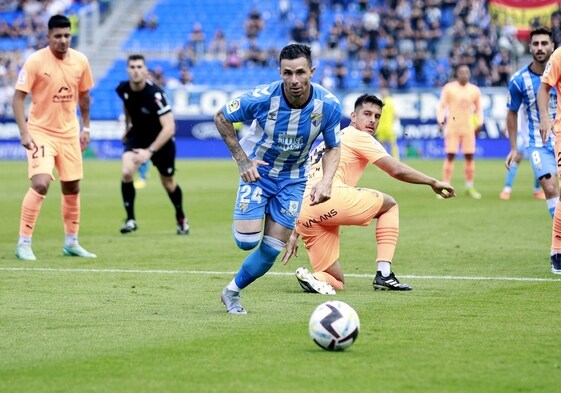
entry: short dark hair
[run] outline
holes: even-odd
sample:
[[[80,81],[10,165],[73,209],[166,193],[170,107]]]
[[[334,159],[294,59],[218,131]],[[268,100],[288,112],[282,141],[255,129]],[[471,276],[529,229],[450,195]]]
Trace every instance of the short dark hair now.
[[[470,66],[466,63],[459,63],[455,66],[455,69],[454,70],[456,75],[459,70],[459,69],[463,67],[467,67],[469,71],[470,70],[471,72]]]
[[[71,23],[69,19],[65,16],[61,15],[54,15],[49,19],[48,24],[48,30],[50,31],[55,28],[69,28],[71,27]]]
[[[129,55],[127,60],[127,64],[131,62],[132,61],[138,60],[142,60],[145,64],[146,62],[145,57],[141,54],[133,54]]]
[[[310,46],[303,44],[291,44],[284,47],[281,51],[279,57],[279,64],[284,59],[291,60],[296,59],[301,57],[305,57],[311,69],[312,66],[311,49]]]
[[[534,35],[538,35],[540,34],[547,35],[551,38],[550,39],[552,38],[552,33],[550,29],[546,26],[545,26],[541,25],[543,26],[538,26],[532,29],[530,33],[530,41]]]
[[[382,100],[376,96],[365,93],[357,98],[354,105],[354,112],[358,112],[358,111],[365,103],[369,103],[380,106],[380,108],[384,108],[384,104]]]

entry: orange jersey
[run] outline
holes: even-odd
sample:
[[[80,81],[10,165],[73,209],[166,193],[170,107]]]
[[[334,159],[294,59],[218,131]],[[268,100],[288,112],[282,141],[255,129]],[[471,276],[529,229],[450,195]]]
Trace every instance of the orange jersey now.
[[[30,132],[41,132],[60,138],[76,138],[79,132],[79,124],[77,114],[77,105],[80,92],[88,91],[93,85],[93,75],[87,59],[85,55],[73,49],[68,49],[66,58],[62,60],[55,57],[47,46],[29,56],[19,74],[15,88],[26,93],[31,93],[31,104],[28,119],[28,128]]]
[[[462,86],[459,82],[455,81],[446,84],[443,88],[437,111],[437,120],[440,125],[446,120],[446,132],[459,134],[474,133],[473,116],[474,112],[477,116],[477,125],[483,124],[483,114],[480,100],[481,96],[480,89],[476,86],[470,83]]]
[[[380,159],[389,155],[381,144],[372,136],[366,132],[360,131],[350,126],[341,131],[341,158],[334,179],[334,183],[341,183],[352,186],[356,186],[368,164],[373,163]],[[322,142],[312,153],[311,158],[313,164],[309,171],[307,186],[311,186],[317,183],[323,176],[321,160],[325,147]]]
[[[554,51],[549,60],[547,64],[543,74],[541,78],[541,82],[545,83],[556,89],[557,98],[557,102],[561,102],[561,48],[559,48]],[[561,132],[561,108],[558,104],[556,114],[554,122],[554,129],[557,135],[557,133]]]

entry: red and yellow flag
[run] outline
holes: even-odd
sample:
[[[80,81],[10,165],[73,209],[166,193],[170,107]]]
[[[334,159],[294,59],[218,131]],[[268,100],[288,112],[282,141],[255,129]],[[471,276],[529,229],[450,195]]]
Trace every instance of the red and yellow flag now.
[[[518,31],[518,37],[521,39],[528,39],[533,21],[537,19],[541,25],[550,26],[550,19],[551,15],[554,11],[558,10],[561,4],[561,0],[489,0],[489,11],[493,21],[499,25],[505,25],[507,20],[510,19]]]

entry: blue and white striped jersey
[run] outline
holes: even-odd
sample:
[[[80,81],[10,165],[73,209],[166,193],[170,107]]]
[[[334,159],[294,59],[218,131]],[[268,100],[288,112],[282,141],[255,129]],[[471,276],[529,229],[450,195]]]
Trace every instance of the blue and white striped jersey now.
[[[261,85],[239,97],[228,102],[221,110],[229,122],[242,122],[254,119],[254,123],[248,133],[239,142],[249,158],[263,160],[269,165],[259,167],[260,174],[275,178],[305,178],[307,171],[307,159],[313,143],[321,132],[326,145],[333,148],[340,145],[340,123],[342,115],[340,103],[334,95],[318,84],[311,83],[311,95],[309,101],[301,108],[292,108],[284,96],[282,81],[277,81],[267,85]]]
[[[544,147],[539,130],[540,121],[539,112],[537,105],[537,94],[541,81],[541,75],[536,74],[530,70],[530,65],[523,67],[512,76],[509,82],[509,96],[507,102],[507,109],[517,112],[523,103],[525,111],[519,113],[519,116],[526,116],[522,124],[527,127],[528,135],[526,142],[526,147]],[[557,106],[557,98],[555,89],[551,89],[549,104],[549,111],[552,121],[555,117]],[[553,149],[553,133],[544,146]]]

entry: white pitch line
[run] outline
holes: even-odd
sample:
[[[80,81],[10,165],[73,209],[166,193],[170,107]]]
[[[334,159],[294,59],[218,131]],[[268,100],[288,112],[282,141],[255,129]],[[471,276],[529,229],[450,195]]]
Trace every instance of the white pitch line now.
[[[23,267],[0,267],[0,271],[25,272],[50,272],[73,273],[109,273],[132,274],[163,274],[178,275],[182,274],[189,275],[233,275],[237,272],[215,271],[177,270],[162,270],[114,269],[96,269],[74,268],[45,268]],[[517,277],[481,277],[459,276],[413,275],[401,275],[398,277],[408,279],[435,280],[444,280],[487,281],[511,281],[534,282],[561,282],[561,278],[557,279],[553,278]],[[366,278],[373,278],[372,274],[352,274],[346,274],[347,277]],[[266,275],[285,276],[291,276],[295,273],[289,272],[270,272]]]

